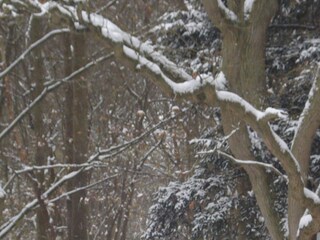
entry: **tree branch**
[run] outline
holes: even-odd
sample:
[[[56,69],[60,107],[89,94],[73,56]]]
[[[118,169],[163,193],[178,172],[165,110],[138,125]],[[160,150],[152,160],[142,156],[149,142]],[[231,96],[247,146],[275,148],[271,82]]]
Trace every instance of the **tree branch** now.
[[[219,9],[218,1],[216,0],[203,0],[202,2],[210,20],[212,21],[214,25],[220,29],[222,29],[227,25],[227,21],[225,17],[222,12]]]
[[[34,200],[25,205],[25,206],[18,214],[13,217],[7,222],[1,225],[0,228],[0,239],[6,236],[15,225],[28,213],[35,207],[39,204],[39,203],[38,199],[34,199]],[[63,177],[58,181],[52,185],[49,189],[44,192],[41,196],[42,199],[45,199],[53,192],[64,183],[69,180],[75,177],[86,169],[82,168],[80,169],[72,172],[68,174]]]
[[[95,60],[90,62],[84,66],[73,72],[73,73],[66,77],[61,80],[55,82],[45,86],[45,87],[39,96],[32,101],[10,124],[0,133],[0,141],[9,133],[10,133],[13,128],[25,117],[28,112],[32,109],[50,92],[56,89],[66,82],[68,82],[77,76],[93,66],[104,61],[108,59],[114,55],[112,52],[111,54],[101,57]]]
[[[0,73],[0,79],[1,79],[7,75],[15,66],[19,63],[34,49],[38,47],[43,43],[50,39],[53,36],[64,33],[70,32],[70,29],[66,28],[62,28],[64,29],[57,29],[52,31],[48,33],[38,40],[30,45],[20,56],[5,69],[1,72]]]
[[[86,190],[104,182],[111,179],[115,178],[119,176],[119,173],[111,176],[109,176],[105,178],[95,182],[82,187],[77,188],[70,191],[64,193],[59,196],[49,200],[49,203],[53,203],[63,198],[67,197],[80,191]]]
[[[320,65],[319,65],[316,72],[312,88],[311,88],[308,99],[306,103],[303,111],[300,116],[297,128],[296,129],[291,149],[294,155],[297,159],[301,165],[302,169],[303,178],[307,180],[307,176],[309,167],[309,161],[312,143],[317,130],[320,125],[320,113],[319,109],[320,103]]]
[[[268,169],[274,172],[279,176],[283,178],[287,181],[289,181],[288,180],[287,176],[283,175],[280,171],[271,164],[263,163],[264,162],[259,162],[252,160],[240,160],[235,158],[231,155],[219,150],[216,152],[221,155],[238,164],[243,165],[241,166],[248,165],[252,165],[262,167],[266,169]]]

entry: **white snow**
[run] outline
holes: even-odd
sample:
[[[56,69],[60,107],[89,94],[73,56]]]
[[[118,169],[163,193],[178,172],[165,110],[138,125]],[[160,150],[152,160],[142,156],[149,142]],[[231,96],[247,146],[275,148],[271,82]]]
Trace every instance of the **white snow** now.
[[[227,82],[226,78],[223,72],[220,72],[216,77],[214,80],[215,81],[214,84],[216,88],[216,90],[226,90]],[[209,82],[208,79],[207,81]]]
[[[298,63],[306,59],[311,57],[312,55],[313,54],[317,52],[318,51],[318,47],[314,46],[309,47],[308,49],[301,51],[300,56],[296,61],[296,63]]]
[[[173,106],[171,110],[171,111],[175,112],[179,112],[180,110],[179,106]]]
[[[314,81],[309,93],[307,102],[305,104],[303,111],[300,116],[298,122],[293,140],[293,144],[291,145],[294,145],[295,140],[296,142],[296,137],[297,137],[303,125],[305,117],[309,112],[313,101],[314,101],[314,97],[318,95],[320,90],[319,88],[320,82],[319,74],[320,70],[320,65],[319,65],[316,73]]]
[[[263,118],[269,115],[274,115],[274,114],[278,117],[283,118],[287,118],[286,113],[281,110],[274,109],[272,108],[268,108],[263,112],[255,108],[249,103],[238,95],[231,92],[223,91],[217,91],[217,98],[222,101],[238,103],[239,104],[244,108],[245,112],[254,115],[257,120],[258,121]],[[298,172],[300,172],[300,166],[298,162],[289,149],[288,145],[273,131],[271,127],[270,126],[270,130],[275,140],[278,144],[282,152],[290,154],[290,155],[293,160]]]
[[[232,102],[240,104],[245,110],[245,112],[252,114],[256,117],[257,121],[258,121],[268,116],[276,116],[279,118],[283,119],[287,119],[288,116],[286,112],[280,109],[271,108],[271,107],[268,108],[264,111],[263,112],[259,110],[254,107],[248,102],[236,94],[226,91],[217,91],[217,95],[219,100]],[[221,76],[219,73],[219,75],[215,81],[215,86],[224,85],[226,84],[224,78],[223,72]]]
[[[155,74],[161,76],[162,79],[172,88],[175,93],[186,93],[190,92],[191,93],[200,88],[202,84],[201,83],[200,81],[194,80],[190,80],[185,82],[179,83],[175,83],[164,74],[158,65],[150,61],[144,57],[139,55],[138,54],[137,52],[130,48],[124,45],[123,50],[124,54],[128,57],[134,60],[139,61],[140,66],[144,66],[147,68]]]
[[[280,148],[283,153],[288,153],[293,161],[295,165],[298,172],[302,172],[301,171],[300,165],[298,161],[295,157],[290,150],[288,146],[285,142],[285,141],[280,138],[272,129],[270,126],[270,131],[271,129],[272,134],[280,147]]]
[[[137,115],[141,117],[145,116],[145,112],[142,110],[138,110],[137,113]]]
[[[174,28],[179,26],[183,26],[184,24],[184,22],[180,19],[172,23],[163,23],[155,27],[150,30],[151,33],[156,32],[162,29],[165,29],[163,30],[167,31]]]
[[[280,147],[282,152],[285,153],[285,152],[289,152],[289,148],[287,144],[271,129],[272,134],[276,141]]]
[[[253,5],[255,1],[256,0],[245,0],[244,5],[244,12],[246,19],[248,19],[250,14],[252,10]]]
[[[249,103],[245,100],[236,94],[231,92],[225,91],[217,91],[217,96],[219,100],[224,101],[237,103],[241,105],[245,110],[245,112],[252,114],[258,119],[264,114],[264,113],[260,111],[255,108]]]
[[[234,21],[234,22],[238,21],[238,18],[234,12],[227,8],[223,2],[221,1],[223,0],[217,0],[219,8],[224,11],[224,12],[229,20]]]
[[[316,204],[320,204],[320,199],[318,195],[314,192],[306,188],[304,188],[304,194],[306,197],[307,198],[313,200],[314,203]]]
[[[0,185],[0,199],[4,199],[6,197],[6,193],[2,187]]]
[[[280,109],[276,109],[271,107],[268,107],[263,113],[259,115],[257,119],[258,121],[263,118],[269,116],[277,116],[277,118],[285,120],[288,118],[288,114],[287,112]]]
[[[101,31],[103,35],[104,36],[111,39],[112,41],[117,43],[118,42],[123,42],[124,38],[123,34],[122,33],[114,24],[109,21],[104,22],[107,23],[101,29]]]
[[[299,223],[299,229],[301,229],[307,227],[312,221],[312,216],[309,214],[305,214],[307,215],[302,216]],[[299,235],[299,230],[298,232],[298,237]]]
[[[154,50],[154,47],[148,43],[144,42],[141,42],[138,38],[134,37],[127,33],[123,31],[116,25],[107,19],[97,14],[92,14],[88,15],[87,13],[83,11],[82,14],[84,21],[91,23],[96,27],[100,28],[102,33],[104,37],[116,43],[121,43],[134,50],[139,52],[141,55],[148,56],[150,62],[152,61],[158,64],[160,64],[166,69],[167,69],[175,75],[185,80],[193,78],[183,70],[179,68],[172,62],[166,58],[166,57]]]

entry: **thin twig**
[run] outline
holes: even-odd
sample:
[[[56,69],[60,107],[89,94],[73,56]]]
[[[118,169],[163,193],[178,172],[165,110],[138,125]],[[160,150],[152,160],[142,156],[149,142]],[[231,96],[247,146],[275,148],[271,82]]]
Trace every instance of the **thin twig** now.
[[[264,163],[251,160],[240,160],[235,158],[231,155],[219,150],[218,149],[217,153],[229,159],[238,164],[243,165],[254,165],[263,167],[269,169],[273,171],[278,175],[283,178],[286,179],[287,182],[288,180],[287,176],[283,174],[276,168],[271,164]]]
[[[0,141],[15,127],[17,123],[19,123],[22,119],[30,110],[34,108],[36,104],[42,100],[48,93],[54,90],[60,86],[64,83],[68,82],[74,78],[75,77],[82,73],[86,70],[95,65],[108,59],[114,55],[112,52],[111,54],[104,56],[90,62],[84,66],[80,68],[61,80],[54,83],[45,87],[41,93],[41,94],[36,97],[13,121],[0,133]]]
[[[58,34],[70,32],[70,29],[66,28],[62,28],[64,29],[57,29],[52,31],[48,33],[38,40],[29,46],[20,56],[3,71],[0,74],[0,79],[4,77],[6,75],[20,62],[26,57],[26,55],[30,53],[33,49],[37,47],[41,44],[49,39],[49,38]]]
[[[119,176],[119,172],[118,174],[113,175],[100,180],[85,186],[77,188],[73,190],[66,192],[55,198],[49,200],[49,203],[53,203],[65,197],[67,197],[71,195],[80,191],[82,191],[91,188],[108,180],[115,178]]]

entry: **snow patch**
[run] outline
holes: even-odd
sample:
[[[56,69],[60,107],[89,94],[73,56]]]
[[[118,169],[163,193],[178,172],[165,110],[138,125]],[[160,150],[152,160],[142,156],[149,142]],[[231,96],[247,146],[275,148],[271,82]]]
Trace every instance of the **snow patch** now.
[[[214,86],[215,84],[216,90],[226,90],[227,82],[226,78],[223,72],[221,72],[216,76]]]
[[[312,216],[309,214],[302,216],[299,223],[299,229],[301,229],[307,227],[312,221]],[[298,237],[299,235],[299,230],[298,232]]]
[[[170,79],[164,75],[164,74],[158,65],[150,61],[144,57],[139,55],[138,54],[137,52],[132,49],[128,47],[124,46],[123,49],[124,53],[130,58],[139,62],[141,66],[144,66],[157,75],[160,75],[165,81],[173,90],[176,93],[181,93],[192,92],[200,88],[200,84],[201,85],[199,81],[193,80],[187,81],[179,84],[174,82]]]
[[[254,0],[245,0],[244,5],[244,12],[246,20],[249,19],[249,16],[252,10],[254,2],[256,1]]]
[[[6,193],[2,187],[0,185],[0,199],[4,199],[6,197]]]
[[[306,197],[307,198],[313,200],[314,203],[316,204],[320,204],[320,199],[318,195],[314,192],[306,188],[304,188],[304,194]]]
[[[255,108],[249,103],[245,100],[236,94],[231,92],[225,91],[217,91],[217,96],[219,100],[224,101],[237,103],[241,105],[245,110],[245,112],[252,114],[258,119],[259,119],[265,114]]]
[[[260,117],[256,119],[259,120],[269,115],[277,116],[279,118],[285,120],[288,118],[288,114],[287,112],[280,109],[276,109],[271,107],[269,107],[259,116]]]
[[[234,12],[227,8],[223,2],[221,1],[223,0],[217,0],[219,8],[224,11],[224,12],[229,20],[234,21],[234,22],[238,21],[238,18]]]

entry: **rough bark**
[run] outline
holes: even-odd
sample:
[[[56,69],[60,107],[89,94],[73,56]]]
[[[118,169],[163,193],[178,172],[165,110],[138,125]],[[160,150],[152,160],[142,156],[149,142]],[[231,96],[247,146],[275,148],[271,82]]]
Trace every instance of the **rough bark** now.
[[[222,70],[226,76],[229,86],[229,90],[239,95],[258,108],[262,108],[264,101],[264,97],[266,93],[265,58],[265,49],[267,29],[271,19],[277,10],[277,1],[260,1],[254,4],[254,8],[248,21],[244,19],[243,8],[243,1],[230,1],[230,8],[238,17],[238,22],[230,22],[223,14],[216,0],[203,0],[206,11],[213,22],[221,30],[223,43],[222,50],[222,55],[223,61]],[[276,213],[273,209],[273,201],[272,196],[269,191],[269,184],[267,175],[264,169],[255,166],[245,167],[253,189],[260,209],[265,219],[268,230],[273,239],[282,239],[282,234],[278,226],[280,221]],[[255,159],[250,150],[251,143],[248,134],[246,126],[227,106],[222,106],[221,110],[225,134],[229,134],[233,130],[238,127],[239,129],[229,140],[230,148],[233,154],[239,159]],[[248,190],[240,185],[249,186],[249,180],[242,182],[238,187],[244,195]]]
[[[65,157],[67,163],[78,164],[85,162],[87,160],[88,142],[88,87],[84,76],[82,76],[74,82],[68,84],[66,91],[66,95],[65,104],[66,108],[65,123],[64,122],[66,148]],[[68,238],[71,239],[84,240],[88,239],[87,224],[87,207],[85,203],[86,191],[84,190],[71,195],[67,202],[68,220]],[[65,40],[66,48],[66,74],[68,74],[82,66],[85,62],[86,53],[85,38],[84,33],[74,33],[70,36],[67,36]],[[69,181],[67,187],[69,191],[85,185],[87,182],[87,176],[85,172]]]
[[[45,138],[45,126],[43,121],[43,117],[44,103],[42,102],[36,106],[33,110],[32,115],[32,123],[34,130],[35,137],[34,142],[34,148],[35,152],[33,161],[36,166],[45,165],[48,163],[46,161],[48,157],[49,153],[46,139]],[[53,233],[54,232],[50,231],[49,216],[46,206],[41,196],[44,191],[45,187],[45,177],[43,171],[39,171],[41,172],[36,173],[37,183],[34,184],[35,192],[38,198],[40,204],[37,210],[37,239],[42,240],[53,239]],[[42,54],[42,49],[35,49],[31,57],[32,57],[31,62],[32,66],[30,74],[30,80],[31,86],[34,86],[34,90],[33,90],[31,95],[33,99],[37,97],[43,90],[43,79],[45,79],[45,72]],[[30,38],[31,42],[34,42],[40,38],[44,27],[42,19],[34,17],[32,17],[31,23]]]
[[[320,125],[320,113],[318,109],[320,102],[320,82],[319,69],[318,67],[316,74],[313,87],[311,91],[311,95],[302,114],[301,113],[300,124],[296,132],[293,143],[291,148],[292,152],[296,158],[299,162],[301,167],[301,174],[305,183],[307,180],[310,162],[311,147],[317,130]],[[299,224],[300,219],[305,212],[305,208],[300,204],[299,199],[293,198],[292,195],[295,191],[290,186],[288,194],[288,207],[289,229],[289,239],[295,239],[297,232]]]

